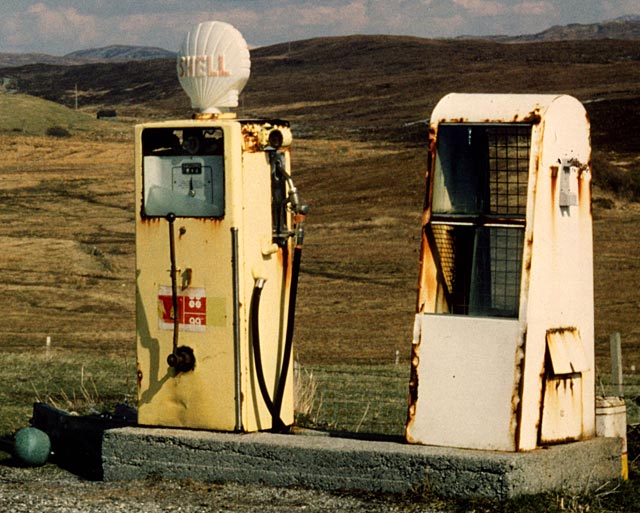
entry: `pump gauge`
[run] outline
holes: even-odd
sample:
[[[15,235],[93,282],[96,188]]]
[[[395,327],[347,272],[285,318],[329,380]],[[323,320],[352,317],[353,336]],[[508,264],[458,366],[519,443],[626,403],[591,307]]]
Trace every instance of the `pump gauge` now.
[[[163,217],[170,213],[180,217],[209,217],[224,218],[224,152],[223,133],[220,128],[169,127],[147,129],[142,133],[144,195],[143,214],[149,217]]]
[[[144,190],[144,213],[148,216],[165,216],[170,213],[180,217],[224,217],[224,189],[223,156],[146,156],[143,161],[145,177]]]

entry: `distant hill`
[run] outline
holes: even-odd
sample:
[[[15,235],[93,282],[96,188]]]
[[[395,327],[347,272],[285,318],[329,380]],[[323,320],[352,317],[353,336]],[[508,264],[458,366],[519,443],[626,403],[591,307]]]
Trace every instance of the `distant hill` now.
[[[144,60],[174,58],[177,53],[155,47],[116,45],[112,45],[107,47],[75,51],[63,56],[55,56],[37,53],[0,53],[0,68],[7,67],[15,67],[33,64],[45,64],[67,66],[103,62],[120,62]]]
[[[554,26],[544,31],[534,34],[511,36],[504,35],[474,36],[464,35],[453,39],[460,40],[485,40],[506,43],[614,39],[627,40],[640,39],[640,16],[629,15],[598,23],[588,24],[572,24],[561,26]],[[120,62],[157,59],[172,59],[176,56],[175,52],[156,47],[117,45],[111,45],[106,47],[80,50],[69,53],[61,57],[44,54],[28,53],[23,54],[13,53],[0,53],[0,68],[29,65],[37,63],[57,65],[70,65],[103,62]]]
[[[519,36],[512,39],[515,41],[528,41],[526,42],[542,41],[577,40],[600,39],[640,39],[640,18],[632,18],[624,20],[590,24],[571,24],[563,26],[554,26],[538,34],[527,36]]]
[[[172,58],[176,56],[176,53],[161,48],[155,47],[116,45],[113,45],[101,48],[80,50],[66,54],[64,57],[70,59],[87,59],[105,61],[103,60],[120,61],[143,60],[151,59]]]
[[[585,24],[572,24],[560,26],[555,26],[535,34],[512,36],[499,35],[493,36],[462,36],[457,39],[483,39],[507,43],[530,42],[557,41],[593,40],[606,39],[619,39],[623,40],[640,39],[640,16],[626,16],[599,23]]]

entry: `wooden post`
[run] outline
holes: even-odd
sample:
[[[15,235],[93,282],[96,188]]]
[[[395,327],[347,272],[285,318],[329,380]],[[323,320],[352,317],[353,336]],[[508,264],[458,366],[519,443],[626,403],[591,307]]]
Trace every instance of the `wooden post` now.
[[[624,397],[622,362],[621,339],[619,331],[610,335],[611,366],[612,370],[611,379],[614,395],[620,397]]]

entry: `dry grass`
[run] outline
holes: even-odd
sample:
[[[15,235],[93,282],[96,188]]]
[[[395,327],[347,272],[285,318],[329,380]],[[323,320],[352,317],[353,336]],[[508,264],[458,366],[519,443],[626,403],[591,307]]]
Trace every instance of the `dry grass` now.
[[[66,140],[6,134],[0,136],[0,151],[5,157],[0,165],[1,224],[0,241],[4,250],[0,256],[0,267],[9,297],[0,339],[4,346],[39,346],[48,335],[62,345],[134,349],[134,252],[132,139],[100,141],[77,136]],[[295,178],[304,200],[311,208],[302,267],[296,335],[298,357],[303,364],[333,363],[338,353],[344,361],[389,362],[398,349],[403,360],[408,359],[416,285],[425,152],[416,147],[321,140],[295,140],[293,152]],[[595,208],[596,314],[597,348],[601,366],[608,366],[608,336],[613,330],[622,332],[625,365],[640,368],[640,332],[635,321],[640,288],[634,228],[640,220],[640,205],[615,199],[613,208]]]
[[[130,171],[131,155],[131,140],[106,142],[78,137],[61,140],[53,138],[16,135],[0,135],[0,151],[4,156],[0,169],[0,196],[3,207],[0,211],[2,251],[0,258],[0,269],[10,301],[0,339],[5,346],[38,345],[49,335],[56,343],[85,345],[106,344],[111,347],[124,346],[133,339],[133,306],[127,294],[133,294],[133,177]]]

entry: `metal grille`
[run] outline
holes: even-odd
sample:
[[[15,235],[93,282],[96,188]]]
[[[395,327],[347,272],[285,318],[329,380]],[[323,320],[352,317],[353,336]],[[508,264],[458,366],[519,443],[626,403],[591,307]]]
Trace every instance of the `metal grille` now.
[[[517,316],[519,304],[522,254],[524,234],[522,229],[490,227],[479,230],[477,237],[478,243],[475,261],[476,275],[474,284],[479,295],[474,302],[475,309],[474,313],[480,315],[505,316]],[[485,258],[480,255],[486,255],[489,261],[488,266]]]
[[[435,244],[437,248],[437,263],[442,283],[446,290],[450,313],[470,315],[514,317],[518,315],[521,270],[524,233],[522,228],[466,226],[453,226],[442,224],[432,225]]]
[[[490,209],[492,214],[507,215],[525,215],[526,211],[528,171],[529,166],[531,131],[531,125],[506,125],[487,127],[487,136],[489,159],[490,181]]]
[[[455,252],[453,236],[455,228],[448,225],[433,225],[433,233],[439,256],[439,268],[442,274],[442,278],[448,292],[452,291],[454,287],[455,271]]]
[[[473,125],[451,125],[440,131],[437,156],[439,169],[434,186],[434,203],[439,201],[431,225],[433,235],[432,244],[441,286],[446,290],[449,313],[468,315],[517,317],[519,308],[522,255],[524,240],[524,219],[526,214],[532,125],[515,124],[495,125]]]

